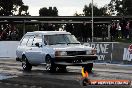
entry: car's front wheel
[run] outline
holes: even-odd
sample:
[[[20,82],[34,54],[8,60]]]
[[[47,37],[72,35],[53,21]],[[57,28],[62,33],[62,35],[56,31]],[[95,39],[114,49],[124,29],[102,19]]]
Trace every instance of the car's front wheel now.
[[[58,71],[63,72],[67,72],[66,66],[61,65],[63,66],[58,66],[59,70],[58,68]]]
[[[84,66],[82,67],[84,67],[84,71],[86,71],[90,73],[92,72],[93,64],[94,63],[89,63]]]
[[[56,66],[53,61],[49,55],[47,55],[45,59],[46,63],[46,70],[50,72],[55,72],[56,70]]]
[[[32,67],[32,65],[30,64],[25,56],[23,56],[22,61],[22,67],[24,71],[31,71]]]

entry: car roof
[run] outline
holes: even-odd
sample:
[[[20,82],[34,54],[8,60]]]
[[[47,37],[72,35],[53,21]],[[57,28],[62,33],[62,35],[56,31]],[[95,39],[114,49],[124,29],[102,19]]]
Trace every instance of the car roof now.
[[[35,31],[33,32],[27,32],[26,35],[41,34],[44,35],[49,35],[62,34],[72,34],[70,32],[62,31]]]

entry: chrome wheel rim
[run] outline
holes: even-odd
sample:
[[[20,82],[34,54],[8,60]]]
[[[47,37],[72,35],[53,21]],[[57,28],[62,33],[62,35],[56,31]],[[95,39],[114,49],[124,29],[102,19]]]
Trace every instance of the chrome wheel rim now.
[[[22,66],[25,70],[27,63],[26,62],[26,58],[25,57],[22,61]]]
[[[46,64],[46,70],[51,70],[51,61],[48,57],[47,59]]]

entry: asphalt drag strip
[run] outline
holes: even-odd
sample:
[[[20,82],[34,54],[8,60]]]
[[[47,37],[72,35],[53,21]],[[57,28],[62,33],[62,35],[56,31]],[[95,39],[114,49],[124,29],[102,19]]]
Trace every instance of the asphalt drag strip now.
[[[82,82],[81,78],[77,78],[76,81],[74,78],[73,81],[71,77],[71,80],[69,77],[69,80],[64,78],[62,78],[64,76],[61,76],[63,74],[59,73],[61,74],[57,73],[49,73],[51,74],[47,73],[46,76],[44,72],[43,75],[44,76],[35,75],[37,76],[33,75],[25,75],[17,77],[6,79],[0,81],[1,84],[5,84],[6,86],[10,86],[9,85],[15,88],[132,88],[132,87],[129,86],[131,85],[90,85],[84,86],[83,87]],[[71,75],[75,76],[73,75],[77,73],[65,73],[67,74],[65,75],[69,74],[67,75],[73,74]],[[59,76],[60,75],[61,78],[60,79]],[[2,87],[0,86],[0,88],[4,88]],[[91,73],[90,75],[92,75]]]
[[[16,78],[12,78],[4,80],[1,81],[4,83],[10,83],[15,85],[18,84],[19,86],[26,85],[28,87],[33,87],[34,86],[36,88],[41,88],[39,87],[44,88],[80,88],[81,87],[79,83],[77,81],[71,80],[64,80],[52,78],[44,77],[45,78],[41,77],[43,78],[40,77],[28,75],[29,76],[21,76]]]
[[[0,88],[132,88],[130,85],[91,85],[83,86],[82,83],[81,67],[69,67],[67,68],[68,72],[64,73],[60,72],[52,73],[47,72],[43,66],[33,67],[32,71],[28,72],[25,72],[22,70],[21,63],[17,62],[14,60],[4,60],[0,61],[0,79],[1,77],[0,84]],[[132,80],[131,69],[132,68],[124,67],[118,67],[114,65],[95,65],[93,73],[91,73],[90,72],[89,77],[91,80],[102,79],[125,79]],[[117,69],[119,70],[117,73]],[[125,73],[122,73],[123,72]]]

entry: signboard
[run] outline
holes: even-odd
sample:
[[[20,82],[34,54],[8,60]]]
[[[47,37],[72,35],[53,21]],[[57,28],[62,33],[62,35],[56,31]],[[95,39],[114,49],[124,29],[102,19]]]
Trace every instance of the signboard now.
[[[124,60],[131,61],[132,59],[132,55],[129,50],[128,48],[124,48],[123,59]]]
[[[124,60],[128,61],[132,61],[132,44],[130,44],[128,48],[124,48],[123,59]]]
[[[107,42],[92,42],[94,43],[90,42],[92,43],[86,43],[84,44],[92,47],[96,49],[97,49],[98,60],[103,61],[108,61],[112,60],[112,53],[113,47],[113,43]]]

